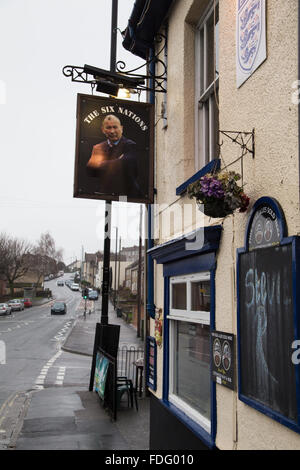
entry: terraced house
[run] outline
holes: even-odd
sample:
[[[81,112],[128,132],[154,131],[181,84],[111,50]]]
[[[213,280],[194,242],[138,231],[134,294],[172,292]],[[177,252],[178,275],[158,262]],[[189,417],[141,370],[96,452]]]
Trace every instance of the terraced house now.
[[[155,205],[149,209],[153,236],[148,248],[147,310],[149,317],[147,384],[151,393],[151,449],[300,449],[299,310],[299,232],[299,2],[294,0],[180,0],[155,2],[142,0],[134,3],[123,46],[144,59],[159,56],[150,66],[150,72],[163,78],[164,92],[159,91],[156,81],[148,97],[155,106]],[[169,221],[165,230],[162,221]]]

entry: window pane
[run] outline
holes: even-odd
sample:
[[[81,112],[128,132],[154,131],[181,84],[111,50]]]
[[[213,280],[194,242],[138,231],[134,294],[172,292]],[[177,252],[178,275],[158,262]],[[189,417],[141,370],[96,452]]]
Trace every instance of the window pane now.
[[[205,311],[210,312],[210,281],[199,281],[197,282],[191,282],[191,310],[196,311]]]
[[[219,158],[220,148],[218,144],[219,142],[219,112],[216,100],[219,102],[219,96],[218,87],[216,90],[216,97],[214,96],[213,102],[214,110],[214,157],[212,158]]]
[[[216,72],[216,76],[220,75],[219,74],[219,24],[218,21],[215,27],[215,52],[216,66],[215,64]]]
[[[187,306],[187,298],[186,283],[175,283],[177,284],[172,284],[172,308],[176,309],[185,310],[186,310]]]
[[[209,102],[208,100],[202,103],[199,108],[199,150],[202,157],[200,160],[200,167],[206,165],[209,161],[209,150],[208,152],[209,146]]]
[[[200,43],[200,52],[199,65],[200,71],[199,69],[200,75],[200,96],[204,93],[205,89],[204,80],[204,28],[202,28],[199,33],[200,35],[199,39]]]
[[[209,19],[207,23],[207,52],[206,50],[207,56],[207,74],[206,87],[208,88],[209,85],[213,82],[215,74],[214,73],[214,37],[213,18],[213,14]]]
[[[209,326],[199,324],[175,321],[175,336],[174,373],[174,388],[173,393],[198,412],[207,419],[210,419],[210,367],[209,344]]]
[[[218,38],[218,6],[216,9],[216,24],[214,27],[214,13],[213,11],[206,24],[207,28],[207,76],[206,87],[208,87],[214,80],[216,76],[216,70],[218,66],[219,55]]]

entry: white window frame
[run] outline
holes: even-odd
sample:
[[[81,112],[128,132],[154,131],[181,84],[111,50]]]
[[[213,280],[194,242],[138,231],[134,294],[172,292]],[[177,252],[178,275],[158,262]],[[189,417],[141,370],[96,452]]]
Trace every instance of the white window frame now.
[[[207,83],[207,67],[209,58],[207,52],[207,24],[214,12],[214,4],[217,9],[219,1],[211,2],[210,3],[206,12],[197,26],[195,41],[195,132],[195,166],[197,171],[216,158],[215,125],[214,113],[215,91],[219,86],[219,74],[211,83]],[[219,53],[216,49],[216,44],[214,44],[215,53],[213,57],[218,59]]]
[[[211,421],[206,418],[176,395],[173,393],[174,387],[174,375],[173,375],[175,360],[175,346],[174,342],[176,325],[175,322],[182,321],[189,323],[199,323],[205,325],[210,325],[210,312],[204,311],[191,311],[191,285],[193,282],[204,281],[210,281],[211,277],[210,272],[203,272],[180,276],[175,276],[170,278],[170,305],[168,318],[170,327],[169,328],[169,349],[170,353],[169,358],[169,391],[168,398],[170,403],[177,407],[202,427],[209,433],[211,432]],[[187,283],[187,310],[182,310],[171,308],[172,298],[172,286],[177,283]]]

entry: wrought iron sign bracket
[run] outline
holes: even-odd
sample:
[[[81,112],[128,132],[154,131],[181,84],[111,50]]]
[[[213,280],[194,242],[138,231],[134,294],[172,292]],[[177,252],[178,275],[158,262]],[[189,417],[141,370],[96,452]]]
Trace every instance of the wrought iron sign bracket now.
[[[137,68],[130,70],[125,70],[126,64],[122,61],[118,61],[116,65],[116,72],[112,72],[86,65],[84,67],[71,65],[66,65],[63,69],[63,73],[66,77],[70,77],[73,82],[85,83],[90,85],[94,90],[95,86],[97,91],[113,95],[117,92],[119,88],[124,88],[128,89],[133,93],[140,93],[143,91],[152,91],[166,93],[167,71],[166,64],[159,57],[166,45],[166,39],[163,35],[159,35],[156,39],[158,43],[163,42],[163,45],[153,57]],[[151,73],[151,64],[160,65],[162,72],[158,75]],[[148,74],[144,75],[136,73],[144,67],[147,67]]]
[[[63,74],[67,77],[71,77],[71,81],[74,82],[84,83],[92,85],[96,86],[94,85],[98,84],[96,79],[90,79],[88,78],[89,74],[85,72],[84,67],[77,66],[71,65],[66,65],[63,69]]]
[[[253,160],[255,157],[255,129],[253,129],[252,132],[234,131],[227,131],[219,130],[219,135],[225,136],[227,138],[233,143],[237,144],[241,147],[242,151],[242,156],[243,156],[247,153],[251,153]],[[220,145],[220,147],[223,143],[223,141]]]
[[[155,44],[158,45],[156,54],[150,59],[140,66],[134,69],[129,70],[125,70],[126,66],[125,61],[117,61],[116,68],[117,72],[136,79],[152,80],[153,85],[152,87],[142,86],[138,88],[141,91],[152,91],[166,93],[167,73],[167,67],[165,62],[160,58],[162,53],[165,57],[166,43],[167,39],[165,35],[161,34],[157,34],[155,38]],[[157,75],[150,72],[152,69],[157,70],[157,65],[161,66],[161,73]],[[139,74],[136,72],[142,69],[146,67],[149,73],[146,75]],[[153,69],[151,65],[154,65]]]

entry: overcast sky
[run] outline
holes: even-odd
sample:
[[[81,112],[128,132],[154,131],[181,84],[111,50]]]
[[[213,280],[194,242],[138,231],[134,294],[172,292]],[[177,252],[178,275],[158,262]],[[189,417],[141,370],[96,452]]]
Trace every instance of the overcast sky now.
[[[62,68],[68,64],[81,66],[87,64],[106,69],[110,67],[111,0],[9,0],[0,0],[0,41],[1,45],[0,76],[0,231],[35,242],[43,232],[50,231],[58,248],[64,248],[64,260],[67,264],[76,258],[81,260],[82,246],[87,253],[103,249],[104,219],[104,201],[73,199],[73,188],[75,145],[76,93],[91,93],[91,88],[87,85],[72,82],[62,74]],[[122,236],[122,245],[127,246],[138,242],[139,204],[113,203],[112,226],[112,252],[115,248],[115,226],[119,224],[119,232]],[[135,0],[119,0],[118,27],[124,31]],[[118,47],[117,60],[124,60],[129,68],[143,62],[122,48],[122,36],[118,33]],[[128,215],[126,224],[124,217],[126,210]]]

